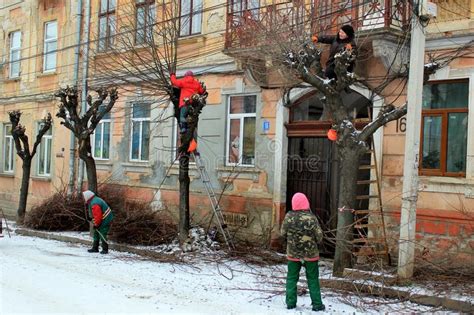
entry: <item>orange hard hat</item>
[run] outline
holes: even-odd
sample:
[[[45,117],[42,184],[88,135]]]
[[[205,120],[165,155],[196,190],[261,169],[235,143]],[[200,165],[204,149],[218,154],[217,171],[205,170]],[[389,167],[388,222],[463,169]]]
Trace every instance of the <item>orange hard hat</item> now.
[[[327,135],[328,139],[332,141],[336,141],[338,137],[337,132],[335,129],[329,129],[327,133]]]

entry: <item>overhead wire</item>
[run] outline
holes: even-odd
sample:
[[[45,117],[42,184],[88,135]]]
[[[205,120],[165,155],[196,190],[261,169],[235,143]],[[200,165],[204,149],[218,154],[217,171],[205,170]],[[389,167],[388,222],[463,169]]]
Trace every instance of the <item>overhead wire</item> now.
[[[330,12],[326,14],[318,16],[316,19],[312,18],[311,22],[316,22],[314,21],[322,20],[335,14],[334,12]],[[347,9],[354,9],[359,7],[359,6],[367,4],[370,1],[364,2],[364,1],[355,6],[353,6]],[[213,8],[225,6],[227,4],[222,4],[216,6],[204,9],[203,8],[203,13],[204,11],[213,9]],[[208,33],[205,34],[207,35],[215,33],[220,33],[225,31],[225,29],[221,30],[218,30],[214,32]],[[136,30],[129,30],[115,35],[113,36],[117,36],[121,34],[125,34],[129,32],[133,32]],[[65,67],[73,66],[74,65],[72,62],[71,64],[67,64],[65,65],[59,66],[60,68]],[[184,58],[180,58],[180,62],[185,63],[186,63],[186,59]],[[67,46],[68,49],[77,47],[77,45]],[[219,41],[217,44],[219,48],[223,43]],[[36,73],[41,71],[34,71],[26,74],[31,74]],[[159,23],[163,23],[166,21],[160,21],[162,22],[157,22],[153,24],[156,25]],[[195,56],[199,56],[199,52],[196,52]],[[92,43],[96,42],[98,40],[93,40]],[[38,57],[43,55],[41,54],[37,56],[34,57]],[[211,51],[206,52],[210,54]],[[50,84],[54,85],[54,82]],[[4,100],[7,97],[3,97]],[[175,19],[179,18],[181,17],[175,17],[177,18]],[[192,61],[192,59],[189,60]]]

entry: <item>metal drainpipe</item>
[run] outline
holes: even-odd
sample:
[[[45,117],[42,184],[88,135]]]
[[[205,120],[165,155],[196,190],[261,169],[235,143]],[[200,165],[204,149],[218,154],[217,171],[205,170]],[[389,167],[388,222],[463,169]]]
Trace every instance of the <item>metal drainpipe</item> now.
[[[80,54],[81,36],[82,14],[82,0],[78,0],[77,5],[76,24],[76,28],[77,34],[76,39],[75,58],[74,63],[73,80],[74,84],[78,89],[79,83],[79,72]],[[70,142],[69,165],[69,177],[68,188],[67,192],[68,196],[72,195],[74,188],[75,176],[76,170],[75,155],[76,139],[74,134],[71,130],[70,137]]]
[[[85,39],[84,43],[83,64],[82,82],[81,105],[81,113],[83,116],[87,109],[87,90],[88,79],[87,81],[88,73],[88,64],[90,40],[90,0],[86,0],[85,5],[84,31]],[[84,162],[79,159],[79,165],[78,188],[82,191],[83,180],[84,176]]]

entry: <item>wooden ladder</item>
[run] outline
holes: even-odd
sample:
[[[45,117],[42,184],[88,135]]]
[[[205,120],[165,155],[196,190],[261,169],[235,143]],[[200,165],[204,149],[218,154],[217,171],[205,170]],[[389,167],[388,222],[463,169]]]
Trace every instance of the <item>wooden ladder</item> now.
[[[370,170],[370,179],[357,180],[358,187],[368,187],[368,194],[357,195],[355,200],[359,201],[368,200],[368,205],[367,209],[354,210],[354,225],[353,254],[357,257],[365,256],[376,257],[385,257],[388,264],[391,265],[391,259],[387,240],[381,194],[381,186],[376,155],[372,137],[371,146],[369,152],[371,156],[371,161],[370,165],[360,165],[359,170]],[[375,229],[378,233],[374,233]]]

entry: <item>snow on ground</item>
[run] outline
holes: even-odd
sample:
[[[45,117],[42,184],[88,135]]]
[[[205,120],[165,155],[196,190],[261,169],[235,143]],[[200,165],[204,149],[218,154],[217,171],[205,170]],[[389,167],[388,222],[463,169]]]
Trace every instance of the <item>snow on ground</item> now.
[[[36,238],[20,236],[13,234],[11,239],[6,235],[0,242],[0,314],[41,314],[48,313],[79,314],[88,313],[129,314],[134,313],[165,314],[313,314],[308,293],[298,298],[298,307],[293,310],[286,310],[284,295],[284,279],[286,270],[285,266],[265,267],[252,266],[235,261],[228,261],[218,264],[202,256],[194,256],[193,262],[185,265],[154,262],[131,254],[112,251],[109,255],[93,254],[87,253],[86,246]],[[390,300],[349,296],[323,288],[322,295],[327,308],[326,313],[350,314],[362,312],[382,313],[402,311],[430,311],[430,307]]]

